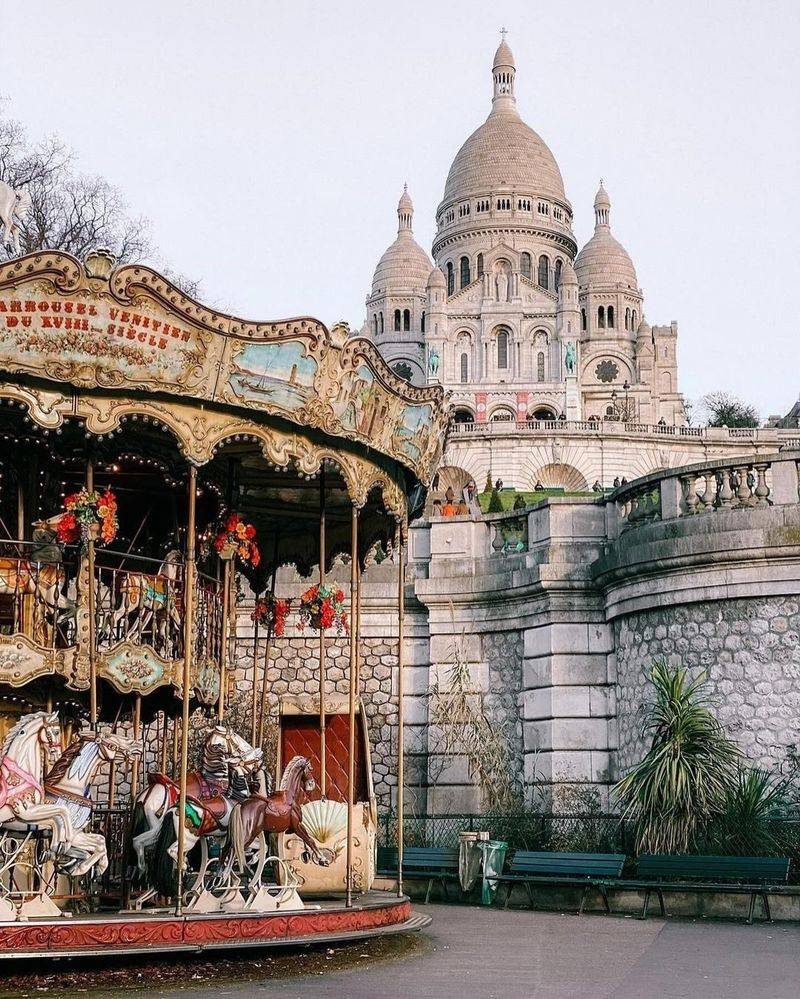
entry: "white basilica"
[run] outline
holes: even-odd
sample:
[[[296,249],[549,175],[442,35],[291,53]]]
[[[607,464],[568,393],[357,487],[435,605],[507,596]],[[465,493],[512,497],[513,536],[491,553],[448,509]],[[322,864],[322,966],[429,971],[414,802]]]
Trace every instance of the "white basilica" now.
[[[608,420],[681,426],[686,424],[682,397],[677,390],[676,324],[650,327],[643,314],[643,296],[631,258],[611,232],[611,201],[601,181],[595,200],[595,234],[579,252],[572,229],[573,213],[556,159],[539,135],[520,118],[514,93],[515,65],[509,45],[503,40],[494,56],[492,105],[488,117],[464,143],[452,163],[437,214],[437,232],[432,249],[435,265],[415,240],[412,229],[413,205],[406,189],[399,200],[397,237],[381,258],[375,270],[362,334],[372,339],[397,373],[415,383],[440,382],[451,392],[456,421],[475,423],[539,420],[597,421]]]

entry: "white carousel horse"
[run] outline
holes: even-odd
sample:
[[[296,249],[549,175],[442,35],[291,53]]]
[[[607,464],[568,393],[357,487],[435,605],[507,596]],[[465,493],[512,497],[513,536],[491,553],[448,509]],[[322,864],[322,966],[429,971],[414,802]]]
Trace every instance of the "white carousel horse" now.
[[[161,620],[162,639],[166,637],[166,631],[169,621],[179,630],[182,624],[179,605],[176,599],[177,582],[183,561],[180,551],[170,550],[156,573],[126,572],[120,573],[121,579],[118,604],[111,616],[112,635],[118,635],[122,623],[127,622],[132,614],[136,614],[134,630],[143,632],[150,624],[154,617]]]
[[[84,831],[90,820],[93,806],[90,794],[90,785],[99,766],[104,762],[112,762],[118,755],[126,759],[142,752],[141,744],[131,739],[112,732],[101,731],[96,734],[86,732],[77,735],[52,767],[44,783],[46,800],[62,806],[68,810],[75,831],[59,862],[59,866],[64,872],[77,877],[92,871],[99,876],[107,869],[108,859],[105,839],[102,835]]]
[[[64,853],[74,838],[74,829],[69,810],[62,804],[46,801],[43,785],[43,748],[49,753],[60,744],[60,728],[56,712],[39,711],[24,716],[8,733],[0,753],[0,829],[15,832],[28,832],[41,829],[48,831],[51,837],[49,855],[56,857]]]
[[[21,250],[19,237],[20,233],[20,222],[31,206],[31,198],[26,186],[24,186],[16,190],[0,179],[0,221],[4,224],[3,245],[7,246],[10,242],[15,256],[19,256]]]
[[[210,733],[204,745],[200,769],[187,774],[187,796],[193,802],[211,802],[223,798],[234,801],[249,795],[249,777],[262,766],[263,752],[260,748],[255,749],[229,727],[218,725]],[[135,861],[140,880],[146,883],[148,874],[147,853],[152,850],[158,839],[164,819],[179,801],[179,787],[177,782],[162,773],[149,773],[147,786],[136,798],[131,823],[129,861]],[[187,827],[185,844],[187,852],[197,841],[198,837],[191,834]],[[172,860],[177,856],[177,844],[173,843]],[[176,822],[177,811],[171,813]]]

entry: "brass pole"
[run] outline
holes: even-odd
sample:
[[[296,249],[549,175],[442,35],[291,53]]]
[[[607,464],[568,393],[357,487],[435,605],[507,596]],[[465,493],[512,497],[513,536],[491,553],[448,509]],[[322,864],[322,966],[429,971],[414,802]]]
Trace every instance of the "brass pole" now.
[[[218,722],[222,723],[224,717],[226,693],[230,630],[231,626],[230,604],[231,600],[231,579],[233,562],[232,558],[224,562],[223,581],[223,601],[222,634],[220,661],[220,687],[217,710]]]
[[[397,598],[398,604],[398,738],[397,761],[397,820],[398,824],[397,841],[397,856],[398,860],[397,889],[398,896],[403,896],[403,877],[402,872],[404,837],[404,652],[403,648],[404,636],[404,559],[403,543],[404,522],[399,522],[397,528],[398,586]]]
[[[185,603],[184,632],[184,653],[182,687],[182,718],[180,760],[180,783],[179,810],[176,914],[180,915],[182,911],[183,880],[185,859],[184,854],[186,813],[188,754],[189,710],[192,662],[194,647],[194,614],[196,507],[196,467],[190,463],[189,470],[186,561],[184,580]]]
[[[178,771],[179,749],[179,720],[177,714],[172,721],[172,745],[171,768],[171,774],[174,780]]]
[[[109,764],[108,802],[108,807],[112,809],[115,805],[116,797],[116,763],[113,759]]]
[[[326,728],[325,695],[325,637],[324,630],[320,625],[319,634],[319,688],[320,692],[319,715],[320,743],[320,788],[321,798],[326,799]],[[325,473],[323,464],[320,475],[320,514],[319,537],[319,586],[323,586],[325,581],[326,527],[325,492]]]
[[[93,731],[97,730],[98,712],[96,662],[96,644],[97,640],[96,627],[95,596],[95,541],[90,537],[87,543],[88,597],[89,639],[90,708],[90,724]],[[87,463],[86,474],[86,488],[89,493],[94,492],[94,475],[93,464],[90,458]]]
[[[167,749],[168,727],[168,719],[166,710],[163,711],[163,723],[161,736],[160,759],[160,769],[161,773],[166,774],[167,770]]]
[[[257,727],[258,701],[258,654],[259,624],[258,620],[254,620],[254,625],[253,648],[253,661],[252,666],[253,670],[252,687],[251,726],[250,742],[252,746],[256,747]],[[256,607],[258,603],[258,594],[255,598]]]
[[[357,506],[353,503],[351,515],[350,633],[349,688],[348,773],[347,825],[346,854],[346,907],[352,907],[353,881],[353,829],[355,732],[357,676],[358,632],[358,592],[359,588],[358,569],[358,523],[359,511]]]
[[[272,634],[271,621],[268,626],[265,649],[260,703],[257,747],[263,746],[265,726],[265,719],[267,711],[268,681],[268,673]],[[277,570],[277,536],[276,534],[273,551],[273,567],[269,590],[269,597],[274,599]]]
[[[137,692],[134,696],[133,715],[133,738],[138,741],[141,736],[141,694]],[[139,754],[134,754],[132,762],[131,791],[131,801],[135,800],[139,790],[140,758]],[[142,754],[141,761],[143,762],[144,747],[142,747]]]
[[[21,541],[25,540],[25,500],[23,484],[19,470],[17,473],[17,539]],[[20,554],[24,554],[21,550]]]

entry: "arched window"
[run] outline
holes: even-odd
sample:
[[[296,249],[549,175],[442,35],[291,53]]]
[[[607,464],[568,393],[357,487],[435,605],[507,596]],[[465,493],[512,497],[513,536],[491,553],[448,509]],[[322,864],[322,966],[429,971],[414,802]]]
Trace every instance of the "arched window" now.
[[[554,289],[558,291],[560,287],[563,263],[561,259],[557,259],[554,266]]]
[[[453,421],[456,423],[474,423],[474,416],[470,410],[463,408],[454,410]]]
[[[460,260],[460,287],[463,288],[470,283],[470,265],[469,258],[463,255]]]
[[[538,267],[538,282],[539,286],[545,289],[549,289],[549,258],[545,255],[539,256]]]
[[[379,314],[379,325],[380,333],[383,334],[384,332],[384,316],[382,310]]]
[[[403,331],[410,331],[410,310],[406,309],[403,312]]]
[[[598,328],[604,329],[606,325],[605,310],[605,306],[598,306]]]
[[[401,378],[411,383],[413,377],[413,373],[409,364],[403,361],[401,361],[393,366],[394,372]]]
[[[587,319],[586,312],[585,308],[581,308],[581,328],[584,332],[587,328]]]
[[[468,366],[469,362],[467,353],[462,353],[460,357],[460,379],[461,383],[468,383]]]
[[[484,273],[484,258],[482,253],[478,253],[476,261],[476,270],[478,278],[482,277]]]
[[[607,325],[610,329],[614,327],[614,307],[610,304],[607,309]]]
[[[374,335],[378,336],[378,319],[377,314],[373,314],[373,331]]]
[[[625,314],[624,327],[628,332],[631,328],[630,315],[630,309],[626,307]]]
[[[632,310],[632,316],[631,329],[636,332],[637,329],[637,315],[636,310]]]
[[[507,369],[508,365],[508,333],[502,330],[497,337],[497,367],[500,369]]]
[[[530,279],[532,275],[532,262],[531,255],[524,251],[521,255],[521,272],[523,276]]]
[[[545,382],[545,354],[541,350],[537,355],[537,381],[541,382]]]
[[[394,310],[394,331],[401,331],[401,313],[399,309]]]
[[[452,262],[447,262],[446,267],[447,291],[448,296],[451,296],[454,292],[455,288],[454,281],[454,270]]]
[[[421,332],[424,333],[426,328],[426,314],[424,309],[421,314]]]

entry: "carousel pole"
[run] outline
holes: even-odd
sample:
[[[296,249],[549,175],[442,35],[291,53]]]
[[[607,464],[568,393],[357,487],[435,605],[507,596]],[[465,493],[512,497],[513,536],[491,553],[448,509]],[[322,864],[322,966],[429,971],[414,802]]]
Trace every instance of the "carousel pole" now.
[[[161,773],[166,774],[167,770],[167,749],[168,727],[168,719],[166,710],[163,711],[163,722],[161,735],[160,752],[160,769]]]
[[[406,524],[401,520],[397,526],[398,588],[397,596],[398,608],[398,737],[397,760],[397,856],[398,860],[397,883],[397,896],[403,896],[403,879],[402,875],[404,836],[404,648],[404,586],[405,582],[404,569],[403,530]]]
[[[327,777],[326,772],[326,724],[325,701],[325,637],[324,630],[320,622],[319,637],[319,684],[320,692],[319,715],[320,745],[320,791],[322,800],[326,798]],[[323,586],[325,582],[326,526],[325,491],[325,471],[323,462],[320,475],[319,570],[319,586]]]
[[[179,751],[180,746],[179,731],[179,722],[177,714],[172,720],[172,743],[171,766],[171,775],[174,779],[178,771]]]
[[[144,748],[143,746],[141,759],[138,754],[134,754],[132,761],[131,788],[131,803],[136,799],[139,789],[140,760],[143,761]],[[133,715],[132,724],[134,740],[138,741],[141,736],[141,694],[137,692],[134,696]]]
[[[220,688],[217,709],[218,723],[222,724],[224,718],[226,694],[229,647],[231,624],[231,597],[232,587],[231,582],[233,558],[224,561],[223,582],[223,601],[222,634],[220,666]]]
[[[346,850],[346,907],[352,907],[353,883],[353,828],[355,733],[358,662],[358,642],[359,620],[358,610],[359,590],[358,551],[358,525],[359,511],[357,506],[353,503],[351,514],[351,568],[350,591],[350,641],[349,674],[349,719],[348,742],[348,782]]]
[[[90,724],[93,731],[97,730],[98,713],[96,655],[97,636],[96,631],[95,586],[95,542],[93,538],[89,537],[87,545],[88,593],[89,645],[90,711]],[[94,492],[94,473],[93,462],[89,458],[86,469],[86,488],[89,493]]]
[[[254,748],[256,745],[258,710],[258,657],[259,623],[257,619],[254,622],[253,653],[253,660],[252,667],[253,671],[252,688],[251,722],[250,743]],[[258,603],[258,596],[256,593],[255,598],[256,607]]]
[[[267,712],[268,682],[268,671],[272,637],[272,623],[268,620],[268,625],[265,648],[260,702],[257,746],[263,746],[265,726],[265,720]],[[278,566],[277,562],[278,554],[278,537],[276,532],[273,542],[273,565],[268,593],[270,600],[274,599]]]
[[[194,602],[197,471],[195,465],[189,464],[189,471],[186,563],[184,582],[185,601],[184,636],[184,654],[182,684],[182,717],[180,759],[180,782],[177,863],[177,885],[176,914],[181,916],[182,908],[183,882],[185,861],[184,851],[186,824],[189,716],[189,709],[193,648],[195,607]]]

